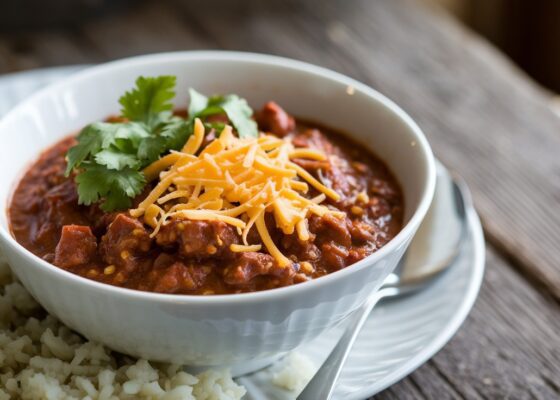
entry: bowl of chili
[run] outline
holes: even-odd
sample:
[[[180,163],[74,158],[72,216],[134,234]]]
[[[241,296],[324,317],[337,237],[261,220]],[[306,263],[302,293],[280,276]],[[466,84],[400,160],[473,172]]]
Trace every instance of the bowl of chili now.
[[[374,292],[397,264],[426,213],[434,191],[435,169],[430,147],[417,125],[395,104],[371,88],[335,72],[297,61],[257,54],[212,51],[157,54],[113,62],[85,70],[30,97],[1,120],[0,183],[0,242],[16,275],[45,308],[73,329],[118,351],[140,357],[195,366],[231,366],[238,375],[259,368],[278,355],[312,339],[344,319]]]

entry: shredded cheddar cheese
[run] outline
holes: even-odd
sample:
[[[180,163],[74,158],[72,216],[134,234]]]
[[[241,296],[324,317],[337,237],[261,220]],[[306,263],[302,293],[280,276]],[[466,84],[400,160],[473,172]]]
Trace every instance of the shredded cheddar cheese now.
[[[158,180],[157,184],[137,208],[129,211],[133,217],[144,217],[144,222],[153,228],[152,236],[156,235],[161,226],[174,219],[207,220],[218,220],[237,228],[242,239],[243,245],[232,244],[229,249],[234,252],[259,251],[261,244],[249,244],[247,238],[249,231],[255,227],[268,253],[273,256],[280,266],[287,266],[292,263],[278,248],[272,239],[265,222],[265,213],[271,213],[277,226],[284,234],[296,234],[301,241],[309,240],[308,218],[313,214],[321,216],[329,213],[337,217],[344,217],[345,213],[331,209],[321,204],[327,197],[337,201],[340,197],[333,189],[326,186],[294,162],[293,158],[306,158],[314,160],[327,160],[326,154],[314,149],[294,148],[291,141],[262,133],[258,138],[239,138],[233,135],[231,127],[227,125],[218,137],[201,150],[204,137],[204,125],[196,118],[193,135],[186,142],[181,152],[174,152],[154,162],[143,171],[147,180]],[[321,193],[313,199],[301,195],[308,192],[310,186]]]
[[[229,249],[233,252],[242,252],[253,251],[253,252],[261,250],[261,245],[245,245],[231,244]]]

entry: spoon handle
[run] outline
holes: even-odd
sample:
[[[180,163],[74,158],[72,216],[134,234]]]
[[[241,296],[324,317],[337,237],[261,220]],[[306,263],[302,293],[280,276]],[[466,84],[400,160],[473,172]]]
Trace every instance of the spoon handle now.
[[[350,319],[342,336],[318,371],[297,398],[297,400],[317,400],[315,399],[329,400],[333,394],[334,388],[343,366],[358,335],[364,323],[374,307],[380,299],[398,294],[399,289],[395,287],[384,287],[375,293],[358,309],[350,317]]]

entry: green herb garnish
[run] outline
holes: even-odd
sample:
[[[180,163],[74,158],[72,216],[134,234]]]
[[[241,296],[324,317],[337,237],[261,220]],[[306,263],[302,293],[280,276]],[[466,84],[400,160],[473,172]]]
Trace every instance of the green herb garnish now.
[[[256,137],[258,133],[256,122],[251,119],[253,112],[245,100],[235,95],[206,97],[192,89],[189,90],[190,100],[187,120],[172,114],[172,101],[175,96],[176,77],[172,76],[160,76],[158,77],[139,77],[133,90],[127,92],[120,98],[122,122],[97,122],[84,127],[77,137],[78,143],[68,151],[66,176],[76,169],[76,179],[80,204],[89,205],[100,201],[101,210],[110,211],[129,208],[134,197],[140,194],[147,182],[141,170],[171,150],[180,150],[192,133],[195,118],[200,118],[208,128],[223,129],[223,123],[204,121],[207,117],[219,114],[225,114],[231,122],[240,137]]]
[[[255,121],[251,119],[253,112],[246,100],[241,98],[234,94],[223,96],[217,96],[207,97],[199,93],[195,90],[191,88],[189,92],[191,100],[188,111],[190,123],[195,120],[193,119],[198,117],[202,119],[211,115],[220,114],[226,114],[228,118],[236,129],[238,133],[239,137],[256,137],[258,132],[257,125]]]

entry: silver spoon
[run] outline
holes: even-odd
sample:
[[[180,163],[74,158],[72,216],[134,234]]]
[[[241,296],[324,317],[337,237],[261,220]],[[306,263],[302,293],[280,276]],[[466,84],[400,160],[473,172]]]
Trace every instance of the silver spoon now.
[[[436,191],[431,207],[405,255],[395,270],[385,281],[380,290],[373,294],[349,319],[345,331],[325,361],[298,397],[297,400],[329,400],[333,394],[335,386],[343,366],[358,335],[374,306],[383,298],[395,297],[411,294],[428,286],[451,265],[459,253],[467,231],[466,216],[468,208],[471,207],[471,198],[468,189],[460,177],[452,179],[448,171],[438,162]]]

